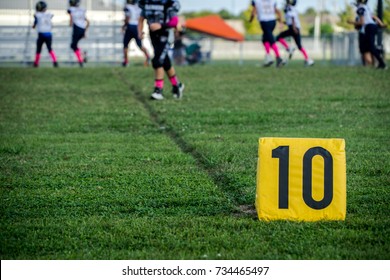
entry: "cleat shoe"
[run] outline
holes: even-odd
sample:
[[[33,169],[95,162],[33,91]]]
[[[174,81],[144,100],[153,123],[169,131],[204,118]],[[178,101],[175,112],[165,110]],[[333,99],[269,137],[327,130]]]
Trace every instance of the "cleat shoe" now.
[[[40,66],[36,63],[34,63],[33,66],[34,68],[38,68]]]
[[[274,62],[271,56],[270,55],[266,55],[263,65],[264,67],[268,67],[272,65]]]
[[[276,67],[281,67],[285,65],[286,63],[282,58],[278,57],[275,59],[277,60]]]
[[[124,60],[124,62],[122,62],[122,67],[127,67],[128,63],[127,64]]]
[[[164,98],[162,92],[163,94],[163,90],[161,88],[155,87],[154,91],[151,96],[150,98],[153,100],[163,100]]]
[[[54,68],[58,68],[59,67],[58,62],[53,62],[53,66]]]
[[[288,55],[288,59],[291,60],[294,52],[296,49],[294,47],[290,47],[287,49]]]
[[[79,62],[80,69],[81,68],[85,67],[84,66],[84,63],[83,62]]]
[[[381,64],[377,66],[377,69],[383,70],[387,70],[388,68],[386,64]]]
[[[173,96],[173,97],[177,99],[181,99],[183,95],[183,92],[185,88],[185,85],[181,83],[180,82],[177,86],[173,86],[172,90]]]
[[[310,67],[308,66],[313,66],[314,65],[314,61],[311,59],[309,59],[305,61],[305,66]]]

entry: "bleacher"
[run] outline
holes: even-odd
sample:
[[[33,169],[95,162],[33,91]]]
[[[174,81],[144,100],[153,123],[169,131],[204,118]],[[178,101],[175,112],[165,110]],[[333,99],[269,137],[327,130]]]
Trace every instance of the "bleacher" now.
[[[79,45],[82,50],[88,51],[88,57],[91,62],[112,62],[119,63],[122,59],[122,46],[123,35],[121,31],[123,16],[123,7],[120,1],[115,2],[110,0],[101,0],[97,1],[87,0],[83,0],[81,5],[87,9],[87,16],[91,23],[90,27],[87,33],[87,38],[81,40]],[[6,63],[12,63],[31,64],[35,56],[37,32],[31,28],[33,15],[35,11],[35,0],[15,0],[11,1],[0,1],[0,65]],[[66,12],[68,5],[68,1],[64,0],[46,0],[49,10],[55,15],[53,19],[53,48],[56,53],[60,63],[74,62],[75,58],[73,52],[70,47],[72,28],[68,26],[69,18]],[[139,51],[134,42],[130,43],[130,56],[142,56],[142,52]],[[42,63],[50,62],[50,57],[44,45],[42,53]],[[146,40],[146,47],[151,46]]]
[[[122,45],[123,35],[121,32],[121,26],[123,23],[123,2],[110,0],[82,0],[82,4],[87,10],[87,16],[91,23],[91,27],[87,34],[88,38],[81,41],[80,47],[87,50],[89,58],[91,62],[120,62],[122,58]],[[27,0],[18,0],[8,3],[0,2],[0,62],[15,62],[28,64],[33,60],[35,49],[36,31],[31,29],[35,1]],[[47,0],[49,11],[55,15],[53,19],[54,28],[53,31],[53,48],[57,54],[59,61],[74,61],[74,56],[69,47],[71,35],[71,29],[67,26],[69,19],[66,13],[67,5],[67,0]],[[142,53],[136,46],[134,42],[131,42],[129,50],[131,58],[135,56],[143,57]],[[146,35],[143,43],[151,55],[153,53],[150,42]],[[42,55],[42,61],[50,61],[50,57],[44,49]],[[232,43],[229,42],[228,49],[232,49]],[[232,51],[239,50],[234,45]],[[15,23],[10,25],[9,21]],[[231,57],[231,50],[228,56]],[[119,3],[114,6],[113,3]],[[147,27],[144,31],[147,33]],[[206,45],[211,45],[214,43],[210,43]],[[226,49],[225,45],[222,50]],[[209,46],[205,49],[208,50]]]
[[[123,8],[120,1],[104,0],[82,0],[81,5],[89,10],[98,11],[105,11],[120,10]],[[7,10],[16,9],[20,10],[27,9],[34,9],[36,4],[37,0],[14,0],[10,1],[0,1],[0,10]],[[68,0],[45,0],[51,10],[66,10],[68,7]]]

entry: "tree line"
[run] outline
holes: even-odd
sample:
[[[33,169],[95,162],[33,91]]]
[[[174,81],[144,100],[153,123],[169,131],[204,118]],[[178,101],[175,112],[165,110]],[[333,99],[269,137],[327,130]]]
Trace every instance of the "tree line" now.
[[[262,32],[257,20],[249,23],[250,14],[252,8],[249,6],[246,10],[237,15],[232,14],[228,10],[224,9],[221,10],[216,13],[208,10],[204,10],[195,12],[186,12],[182,14],[187,18],[192,18],[218,14],[222,18],[226,20],[234,19],[243,21],[246,33],[246,35],[260,35]],[[302,35],[313,35],[314,31],[314,20],[318,12],[313,8],[308,8],[304,13],[300,15],[302,26]],[[344,10],[337,14],[338,17],[336,25],[347,31],[353,31],[355,27],[347,22],[347,21],[355,18],[355,9],[352,5],[347,5]],[[390,0],[384,0],[383,22],[388,26],[385,32],[390,32]],[[334,31],[334,24],[330,23],[326,20],[322,20],[321,27],[321,34],[326,35],[332,34]],[[330,11],[325,10],[321,12],[322,19],[326,19],[331,17]]]

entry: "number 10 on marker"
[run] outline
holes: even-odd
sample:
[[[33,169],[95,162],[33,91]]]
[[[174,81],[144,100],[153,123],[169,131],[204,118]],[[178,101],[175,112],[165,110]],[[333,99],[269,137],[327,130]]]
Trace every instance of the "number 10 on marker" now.
[[[345,141],[341,139],[310,139],[288,138],[259,138],[259,157],[257,175],[256,206],[259,219],[264,220],[278,220],[282,219],[307,221],[328,220],[344,220],[346,213],[346,174]]]

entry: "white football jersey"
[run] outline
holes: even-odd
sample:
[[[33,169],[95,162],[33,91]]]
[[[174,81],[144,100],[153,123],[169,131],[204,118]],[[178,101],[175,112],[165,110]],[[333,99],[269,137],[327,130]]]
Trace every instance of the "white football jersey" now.
[[[124,9],[125,15],[125,16],[129,18],[128,24],[133,25],[138,25],[138,21],[140,17],[141,13],[141,10],[138,5],[127,4]]]
[[[275,11],[276,7],[276,0],[253,0],[252,2],[252,6],[256,7],[257,13],[257,17],[259,21],[271,21],[276,20],[276,15]]]
[[[376,24],[372,17],[372,13],[370,9],[367,5],[363,4],[359,4],[357,8],[357,13],[358,17],[364,17],[364,20],[363,29],[366,25],[371,24]]]
[[[36,12],[34,16],[36,29],[38,32],[39,33],[51,33],[52,29],[52,22],[53,14],[50,13],[50,12],[44,11],[46,12]]]
[[[81,28],[85,29],[87,25],[86,16],[86,11],[84,8],[78,7],[71,7],[68,9],[68,13],[71,15],[73,23],[73,24]]]
[[[287,5],[286,7],[285,14],[286,25],[291,26],[293,25],[293,21],[294,19],[295,26],[299,29],[301,28],[300,19],[299,20],[299,15],[295,7],[291,5]]]

